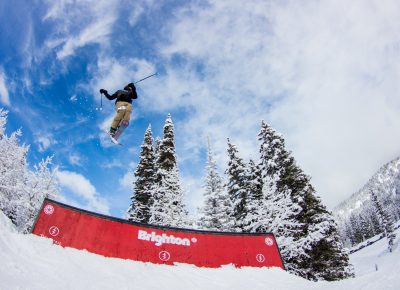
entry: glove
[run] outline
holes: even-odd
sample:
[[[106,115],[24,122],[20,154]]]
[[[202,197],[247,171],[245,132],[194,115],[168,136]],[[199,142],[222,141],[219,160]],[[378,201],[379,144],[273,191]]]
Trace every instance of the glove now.
[[[107,94],[108,93],[107,90],[103,89],[100,89],[100,93],[103,94]]]

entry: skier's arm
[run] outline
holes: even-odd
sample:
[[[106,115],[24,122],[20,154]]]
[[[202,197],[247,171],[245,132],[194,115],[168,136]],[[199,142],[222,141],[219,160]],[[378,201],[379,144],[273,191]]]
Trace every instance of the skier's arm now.
[[[130,84],[129,85],[131,89],[132,94],[131,95],[131,99],[136,99],[138,98],[135,85],[132,83]]]
[[[107,99],[112,100],[116,98],[117,96],[115,92],[111,97],[108,92],[108,91],[104,89],[100,89],[100,93],[105,95]]]
[[[136,89],[135,89],[133,90],[132,91],[132,99],[137,99],[138,97],[136,91]]]

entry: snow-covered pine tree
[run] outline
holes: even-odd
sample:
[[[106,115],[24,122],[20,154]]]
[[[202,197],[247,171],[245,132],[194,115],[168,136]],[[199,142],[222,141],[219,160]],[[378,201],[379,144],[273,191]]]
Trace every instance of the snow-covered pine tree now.
[[[291,209],[292,214],[288,217],[291,224],[290,231],[277,236],[291,237],[293,244],[284,257],[285,263],[291,271],[296,274],[311,280],[336,280],[345,278],[352,275],[347,255],[340,241],[335,222],[330,214],[315,195],[315,191],[310,182],[310,178],[302,172],[291,155],[285,148],[284,139],[263,121],[259,138],[261,145],[261,153],[263,176],[266,180],[265,184],[271,184],[271,180],[276,180],[276,194],[284,196],[289,193],[292,206],[297,205]]]
[[[388,243],[388,249],[391,253],[392,252],[394,241],[396,237],[394,230],[392,217],[390,215],[383,207],[378,199],[378,198],[375,192],[371,190],[370,195],[371,193],[371,199],[375,207],[376,212],[385,236],[386,236]]]
[[[159,225],[177,227],[184,227],[188,225],[188,214],[183,201],[183,191],[181,185],[177,163],[174,140],[174,127],[171,116],[172,115],[168,115],[164,127],[163,138],[158,149],[156,165],[157,169],[156,176],[155,188],[153,192],[153,200],[150,213],[149,223]]]
[[[161,144],[161,140],[160,137],[157,137],[155,141],[154,147],[155,159],[156,160],[158,160],[159,153],[159,149]]]
[[[131,204],[127,211],[127,220],[144,223],[149,223],[150,213],[150,209],[152,201],[152,192],[154,188],[155,178],[155,154],[153,146],[153,140],[151,128],[150,124],[145,133],[144,140],[141,146],[140,160],[136,169],[135,173],[136,180],[135,180],[133,193],[131,197]]]
[[[9,138],[5,133],[5,127],[7,120],[7,112],[0,108],[0,209],[17,227],[19,231],[26,232],[30,230],[35,218],[44,198],[47,197],[55,198],[58,194],[58,188],[56,180],[54,178],[54,170],[50,170],[48,167],[51,163],[51,158],[47,158],[34,167],[35,171],[29,170],[27,162],[27,155],[29,150],[29,146],[23,145],[19,145],[19,139],[22,134],[21,130],[12,133]]]
[[[200,211],[201,214],[197,223],[199,228],[208,230],[223,231],[231,231],[234,224],[231,213],[232,206],[231,201],[223,185],[223,181],[218,172],[216,162],[215,162],[210,143],[208,140],[208,149],[206,169],[206,175],[204,187],[205,190],[204,195],[204,204]]]
[[[7,122],[7,116],[8,112],[1,108],[0,109],[0,139],[2,138],[5,132],[5,126]]]
[[[26,157],[29,150],[29,146],[23,145],[19,146],[19,139],[22,134],[20,129],[12,133],[10,137],[4,134],[4,127],[1,130],[3,133],[0,140],[0,210],[15,224],[19,227],[21,226],[20,217],[25,215],[27,190],[27,164]],[[4,126],[6,121],[6,115],[2,117]]]
[[[375,236],[373,223],[372,216],[369,212],[370,211],[362,211],[360,214],[361,220],[360,218],[360,223],[364,240],[368,239],[374,236]]]
[[[227,183],[226,187],[227,191],[232,203],[232,214],[234,221],[234,225],[233,230],[237,232],[243,232],[245,225],[245,220],[247,213],[247,206],[246,202],[247,196],[247,188],[246,169],[244,161],[239,157],[238,152],[236,145],[232,144],[229,139],[227,139],[228,143],[228,166],[226,170],[227,179]]]
[[[247,165],[246,170],[247,192],[246,196],[247,200],[247,211],[244,222],[244,232],[258,232],[259,227],[260,223],[259,222],[262,215],[261,211],[263,207],[263,190],[262,174],[260,165],[255,163],[254,160],[251,159]]]
[[[315,196],[315,191],[309,183],[305,189],[305,198],[306,208],[302,210],[304,214],[303,218],[307,226],[307,235],[306,237],[309,242],[311,249],[306,251],[309,257],[304,266],[310,269],[307,278],[311,280],[324,280],[331,281],[345,279],[354,276],[353,268],[349,263],[349,259],[348,254],[343,245],[340,239],[336,224],[332,215],[321,202],[319,198]]]
[[[28,192],[27,210],[25,215],[21,218],[26,221],[20,223],[25,225],[23,229],[24,232],[31,232],[33,224],[45,198],[56,199],[59,194],[58,183],[55,177],[58,167],[51,169],[50,166],[51,166],[53,157],[48,157],[45,159],[41,160],[39,164],[34,166],[34,171],[28,171],[29,176],[27,180],[28,181],[27,188],[28,186],[27,194]]]
[[[351,228],[352,228],[353,237],[351,238],[352,242],[352,245],[355,245],[363,241],[363,234],[361,226],[359,220],[360,222],[360,215],[357,213],[352,213],[350,216],[349,220]]]
[[[341,221],[344,223],[342,227],[340,227],[338,228],[342,230],[340,232],[341,238],[341,239],[344,243],[345,246],[350,247],[354,245],[353,233],[353,229],[352,228],[349,220],[344,220],[346,221]]]
[[[258,137],[260,144],[260,157],[263,187],[262,189],[263,197],[263,205],[260,211],[258,230],[261,231],[273,232],[276,236],[281,252],[287,270],[305,278],[306,274],[306,270],[300,265],[301,261],[305,260],[309,257],[305,252],[308,248],[307,241],[303,233],[305,225],[297,218],[302,209],[303,199],[299,196],[292,196],[291,191],[288,186],[280,184],[285,160],[288,157],[285,150],[283,137],[263,121],[261,125],[261,129]]]

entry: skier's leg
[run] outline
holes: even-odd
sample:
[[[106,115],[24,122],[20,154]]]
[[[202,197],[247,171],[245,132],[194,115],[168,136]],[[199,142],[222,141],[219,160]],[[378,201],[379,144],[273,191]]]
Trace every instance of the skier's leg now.
[[[128,126],[129,124],[130,119],[132,111],[132,105],[129,103],[127,103],[125,111],[121,122],[125,125],[123,126]]]
[[[114,136],[115,139],[118,139],[123,132],[129,124],[130,116],[132,110],[132,106],[130,103],[126,102],[118,102],[118,109],[117,109],[119,116],[118,118],[119,122],[117,126],[117,131]]]
[[[126,102],[117,102],[116,107],[116,116],[115,116],[111,125],[111,128],[116,129],[117,129],[120,123],[124,117],[125,111]]]

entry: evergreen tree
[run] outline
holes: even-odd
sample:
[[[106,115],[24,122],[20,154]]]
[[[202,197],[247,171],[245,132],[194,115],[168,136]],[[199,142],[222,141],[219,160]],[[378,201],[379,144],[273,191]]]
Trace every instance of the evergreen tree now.
[[[247,184],[246,186],[247,192],[246,196],[247,200],[247,211],[244,223],[244,232],[258,232],[260,228],[260,217],[262,216],[263,200],[263,188],[261,167],[252,160],[250,160],[246,169],[246,178]]]
[[[7,112],[0,108],[0,209],[17,227],[20,232],[27,232],[31,229],[32,225],[45,197],[55,198],[58,193],[58,188],[56,180],[54,178],[54,172],[47,167],[51,164],[51,158],[44,159],[38,165],[34,167],[35,171],[29,170],[27,162],[27,155],[29,150],[29,146],[23,145],[19,145],[19,139],[22,134],[20,129],[14,132],[8,137],[5,133],[5,126],[7,122]]]
[[[358,213],[352,213],[350,216],[349,221],[351,226],[353,230],[353,236],[352,240],[353,242],[352,244],[353,246],[363,241],[363,235],[361,227],[359,223],[359,221],[360,217]]]
[[[227,187],[227,191],[232,203],[232,216],[234,220],[234,231],[240,232],[244,231],[245,224],[245,220],[247,213],[247,207],[246,203],[247,195],[247,188],[245,165],[242,159],[238,155],[238,151],[235,145],[231,143],[228,138],[228,167],[226,173],[228,180]]]
[[[349,220],[344,220],[343,223],[344,223],[343,227],[338,227],[340,228],[338,229],[343,228],[342,240],[347,247],[350,247],[354,245],[355,244],[354,237],[354,233]]]
[[[369,207],[369,214],[372,225],[374,236],[382,233],[383,231],[380,224],[380,220],[375,210],[375,207],[371,200],[371,203]]]
[[[375,235],[372,220],[370,215],[367,211],[363,211],[360,215],[361,216],[360,223],[364,240],[368,239],[374,236]]]
[[[0,109],[0,139],[2,139],[5,132],[5,126],[7,122],[7,116],[8,112],[1,108]]]
[[[56,199],[59,194],[58,185],[57,179],[55,177],[58,167],[51,169],[50,166],[51,166],[53,157],[47,157],[45,160],[41,160],[39,164],[34,166],[34,171],[28,171],[29,176],[27,179],[27,194],[26,213],[19,218],[22,220],[21,225],[25,225],[21,228],[25,232],[31,232],[35,219],[38,214],[44,200],[46,198]]]
[[[310,182],[310,178],[302,172],[291,155],[285,148],[284,139],[263,121],[259,138],[261,145],[260,151],[261,155],[264,187],[266,186],[265,193],[267,201],[271,203],[274,199],[267,195],[276,194],[275,199],[278,207],[284,207],[285,196],[290,196],[290,214],[286,217],[288,225],[282,229],[283,233],[277,233],[278,237],[289,239],[288,247],[284,252],[283,257],[288,268],[291,272],[311,280],[336,280],[345,278],[352,275],[348,260],[348,256],[339,240],[339,236],[336,225],[331,215],[315,195],[315,191]]]
[[[10,218],[13,223],[19,226],[20,224],[19,218],[25,214],[24,210],[26,209],[25,204],[27,194],[27,164],[26,157],[30,146],[19,145],[19,138],[22,134],[20,130],[17,131],[12,133],[10,137],[3,134],[0,140],[0,208],[7,217]]]
[[[161,141],[160,137],[157,137],[155,141],[154,148],[155,158],[156,162],[158,160],[160,145],[161,145]],[[157,166],[157,163],[154,165]]]
[[[394,230],[392,217],[390,215],[383,207],[378,199],[377,195],[372,191],[371,192],[371,199],[375,207],[376,213],[378,217],[385,236],[386,236],[388,243],[388,249],[391,253],[392,252],[394,241],[396,237]]]
[[[292,190],[286,185],[281,182],[283,175],[284,163],[289,157],[284,147],[284,139],[269,126],[262,121],[261,130],[259,134],[261,167],[263,184],[263,197],[264,203],[260,217],[261,226],[259,229],[262,231],[272,232],[276,235],[287,270],[305,278],[307,270],[300,264],[308,258],[305,250],[309,249],[307,241],[304,234],[304,223],[297,217],[301,212],[304,202],[301,196],[292,194]]]
[[[339,236],[336,224],[332,215],[315,195],[314,189],[310,186],[310,190],[306,192],[306,196],[305,200],[307,205],[305,219],[307,226],[307,239],[309,240],[311,249],[306,251],[310,258],[302,265],[305,267],[309,266],[310,268],[307,278],[311,280],[324,280],[331,281],[344,279],[354,276],[352,267],[349,263],[349,259],[348,254],[344,248]]]
[[[150,213],[149,223],[160,225],[178,227],[184,227],[188,225],[188,213],[183,202],[183,192],[180,181],[174,142],[174,126],[170,115],[168,115],[164,127],[163,138],[157,151],[157,159],[156,164],[157,170],[156,175],[155,188],[153,192],[152,203]]]
[[[140,161],[134,174],[136,178],[134,185],[134,191],[131,197],[131,204],[127,212],[128,220],[143,223],[148,223],[150,216],[150,209],[152,201],[151,197],[155,181],[155,154],[153,146],[153,142],[151,126],[149,125],[145,133],[144,140],[141,147]]]
[[[231,213],[232,206],[231,201],[224,188],[222,179],[218,172],[209,141],[208,142],[208,152],[206,170],[206,177],[204,186],[205,190],[204,195],[204,204],[200,211],[201,215],[198,222],[198,226],[203,229],[219,231],[231,231],[234,224]]]

